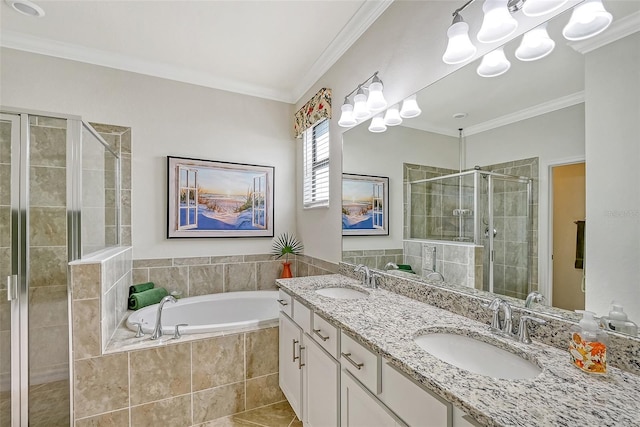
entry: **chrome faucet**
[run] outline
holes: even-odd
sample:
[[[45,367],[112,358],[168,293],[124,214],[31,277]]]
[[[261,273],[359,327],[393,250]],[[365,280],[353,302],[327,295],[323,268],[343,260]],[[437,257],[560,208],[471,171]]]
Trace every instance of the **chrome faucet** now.
[[[525,302],[525,308],[529,308],[531,307],[533,303],[539,303],[545,301],[545,297],[541,293],[534,291],[527,295]]]
[[[160,302],[158,306],[155,327],[150,339],[153,340],[159,339],[163,335],[162,330],[162,324],[161,320],[163,305],[168,301],[175,303],[177,302],[176,298],[171,295],[167,295]]]
[[[384,269],[386,270],[395,269],[393,270],[398,270],[399,268],[397,264],[392,262],[388,262],[385,266]]]
[[[518,331],[518,340],[523,343],[528,344],[532,342],[530,338],[529,333],[528,326],[529,322],[534,322],[540,324],[546,324],[546,321],[526,315],[521,315],[520,319]]]
[[[513,336],[513,328],[512,309],[508,302],[505,301],[500,298],[494,298],[489,304],[483,304],[484,307],[492,310],[493,314],[491,326],[491,329],[500,332],[505,335],[509,336]],[[503,321],[500,320],[500,311],[503,311]]]
[[[369,267],[362,264],[359,264],[355,267],[354,272],[358,272],[363,271],[362,278],[362,285],[366,287],[377,288],[377,283],[376,279],[381,276],[372,272]]]

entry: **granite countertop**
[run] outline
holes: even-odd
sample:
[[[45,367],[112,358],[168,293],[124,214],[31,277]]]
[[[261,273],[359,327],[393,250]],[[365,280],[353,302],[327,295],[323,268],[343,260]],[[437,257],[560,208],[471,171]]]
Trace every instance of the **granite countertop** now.
[[[340,300],[319,295],[314,290],[326,287],[337,286],[363,289],[357,280],[339,274],[276,280],[280,287],[394,365],[430,390],[461,408],[482,424],[489,426],[625,426],[640,426],[640,412],[637,399],[640,394],[640,376],[610,367],[606,375],[599,376],[582,372],[570,364],[568,352],[535,341],[527,345],[492,333],[487,325],[430,305],[381,289],[365,289],[369,296],[361,299]],[[424,351],[412,339],[420,334],[437,331],[453,331],[478,338],[523,355],[542,367],[542,373],[534,379],[505,380],[475,374],[446,363]]]

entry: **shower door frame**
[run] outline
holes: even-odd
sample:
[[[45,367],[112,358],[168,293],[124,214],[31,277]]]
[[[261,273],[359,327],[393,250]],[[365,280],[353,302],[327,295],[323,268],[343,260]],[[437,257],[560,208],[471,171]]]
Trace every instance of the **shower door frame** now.
[[[29,359],[29,235],[30,229],[29,225],[30,147],[31,142],[30,121],[31,116],[54,118],[66,120],[66,152],[67,236],[67,262],[80,258],[80,219],[81,187],[73,182],[83,172],[78,167],[81,163],[81,131],[83,123],[79,116],[52,113],[34,110],[12,108],[0,105],[0,112],[2,118],[12,122],[11,177],[11,279],[17,282],[17,295],[11,295],[11,427],[27,427],[29,418],[29,390],[30,382]],[[69,317],[69,376],[70,414],[73,414],[73,372],[72,319]],[[70,313],[71,296],[70,279],[67,275],[67,290],[68,312]],[[19,138],[13,138],[13,127],[16,122],[19,126]]]

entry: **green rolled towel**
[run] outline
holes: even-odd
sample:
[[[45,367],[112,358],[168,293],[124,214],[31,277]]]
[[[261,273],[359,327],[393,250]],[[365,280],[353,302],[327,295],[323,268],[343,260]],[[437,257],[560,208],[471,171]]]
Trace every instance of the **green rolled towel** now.
[[[152,282],[145,282],[147,283],[142,283],[130,286],[129,291],[129,296],[130,296],[135,293],[143,292],[147,290],[155,288],[154,287],[154,283]]]
[[[402,264],[398,264],[398,269],[402,270],[411,271],[412,269],[411,265]]]
[[[129,298],[128,308],[133,310],[137,310],[143,307],[159,303],[168,293],[165,288],[156,288],[132,294]]]

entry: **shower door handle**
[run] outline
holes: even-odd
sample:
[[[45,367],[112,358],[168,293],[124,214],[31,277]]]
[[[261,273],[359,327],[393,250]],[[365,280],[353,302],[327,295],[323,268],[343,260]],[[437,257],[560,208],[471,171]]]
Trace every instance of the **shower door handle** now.
[[[11,276],[7,276],[7,300],[10,301],[17,299],[18,291],[18,277],[17,275],[13,275]]]

